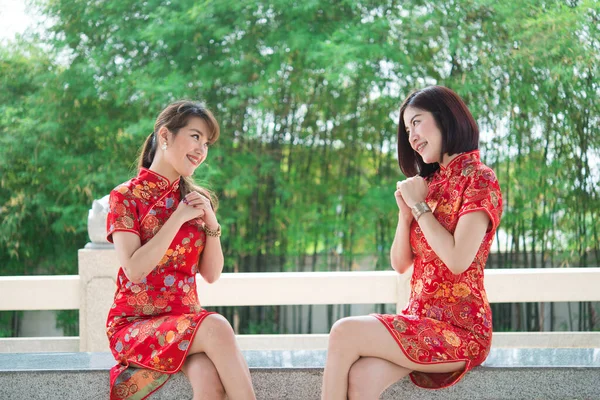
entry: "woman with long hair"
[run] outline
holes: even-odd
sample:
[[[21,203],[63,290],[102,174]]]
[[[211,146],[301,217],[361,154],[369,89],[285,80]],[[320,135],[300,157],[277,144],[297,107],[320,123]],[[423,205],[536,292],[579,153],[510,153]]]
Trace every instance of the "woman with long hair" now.
[[[196,185],[191,177],[197,167],[206,160],[209,148],[219,137],[219,126],[214,116],[202,103],[179,101],[168,105],[158,116],[152,133],[148,136],[139,159],[137,176],[118,186],[110,194],[110,209],[107,222],[107,239],[114,244],[120,266],[115,297],[106,322],[110,348],[118,363],[110,373],[111,399],[143,399],[163,385],[172,374],[182,370],[190,381],[195,399],[248,399],[255,399],[249,371],[229,323],[220,315],[204,310],[199,303],[196,290],[196,273],[211,284],[220,277],[224,261],[220,241],[221,229],[215,214],[217,207],[216,197],[209,191]]]

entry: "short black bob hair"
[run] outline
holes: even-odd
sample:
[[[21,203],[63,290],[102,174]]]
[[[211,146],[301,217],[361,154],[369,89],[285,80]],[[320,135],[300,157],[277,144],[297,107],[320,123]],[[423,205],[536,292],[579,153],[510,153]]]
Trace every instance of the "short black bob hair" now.
[[[406,177],[418,176],[427,177],[440,168],[438,163],[426,164],[418,153],[414,151],[410,144],[403,116],[407,108],[411,107],[430,112],[433,116],[442,136],[442,144],[441,155],[445,154],[452,155],[478,149],[479,141],[479,129],[472,115],[463,100],[451,89],[441,86],[431,86],[412,92],[401,105],[398,132],[398,160],[400,168]]]

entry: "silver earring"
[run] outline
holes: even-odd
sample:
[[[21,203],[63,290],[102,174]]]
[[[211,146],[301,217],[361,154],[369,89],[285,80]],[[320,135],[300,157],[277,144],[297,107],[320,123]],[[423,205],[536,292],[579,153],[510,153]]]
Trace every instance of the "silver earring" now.
[[[163,151],[167,150],[167,144],[168,143],[164,142],[161,147],[161,148]]]

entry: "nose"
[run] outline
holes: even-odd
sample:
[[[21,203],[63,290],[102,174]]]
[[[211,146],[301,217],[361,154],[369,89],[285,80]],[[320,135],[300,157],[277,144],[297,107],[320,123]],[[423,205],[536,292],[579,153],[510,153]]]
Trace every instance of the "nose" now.
[[[410,143],[414,143],[416,142],[418,138],[418,134],[413,130],[412,129],[409,133],[409,138],[408,138]]]

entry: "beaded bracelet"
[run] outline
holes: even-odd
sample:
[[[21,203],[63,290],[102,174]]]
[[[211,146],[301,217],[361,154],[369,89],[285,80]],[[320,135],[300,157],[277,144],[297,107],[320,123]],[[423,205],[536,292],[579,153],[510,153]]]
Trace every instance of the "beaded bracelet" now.
[[[221,227],[219,223],[217,229],[210,229],[205,223],[204,228],[204,230],[207,236],[214,237],[220,237],[221,235]]]

